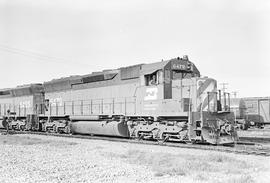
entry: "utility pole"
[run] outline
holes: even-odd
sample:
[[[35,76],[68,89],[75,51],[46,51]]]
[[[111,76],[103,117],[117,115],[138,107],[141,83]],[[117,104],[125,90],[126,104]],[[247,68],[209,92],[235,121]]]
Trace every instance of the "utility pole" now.
[[[222,88],[223,94],[227,88],[225,87],[229,84],[227,83],[220,83],[221,86],[222,84]]]
[[[224,99],[223,108],[226,112],[227,111],[227,107],[226,103],[227,103],[226,97],[226,93],[225,92],[227,88],[226,89],[226,85],[228,85],[228,83],[220,83],[221,86],[222,84],[222,88],[221,89],[223,93],[223,101]],[[230,106],[230,101],[228,101],[228,102]]]
[[[238,92],[236,91],[232,91],[234,92],[231,92],[234,97],[235,99],[236,97]]]

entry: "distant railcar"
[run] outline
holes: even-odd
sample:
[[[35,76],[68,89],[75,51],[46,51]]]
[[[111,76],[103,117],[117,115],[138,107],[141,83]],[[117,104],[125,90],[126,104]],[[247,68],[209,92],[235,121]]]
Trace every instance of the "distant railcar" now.
[[[246,119],[250,121],[253,125],[255,125],[259,127],[270,124],[270,98],[268,97],[250,97],[246,98],[242,98],[245,103],[247,109],[246,112]]]
[[[239,127],[242,129],[246,129],[250,127],[251,126],[262,127],[270,124],[270,98],[268,97],[248,97],[246,98],[237,98],[231,99],[231,111],[235,112],[235,117],[236,123],[241,126]]]

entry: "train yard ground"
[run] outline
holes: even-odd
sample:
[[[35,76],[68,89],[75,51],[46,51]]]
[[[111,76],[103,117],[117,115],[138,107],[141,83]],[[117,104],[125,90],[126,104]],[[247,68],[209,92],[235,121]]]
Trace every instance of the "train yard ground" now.
[[[265,144],[265,146],[269,146],[270,148],[270,129],[268,125],[266,128],[262,129],[255,128],[251,128],[247,130],[240,130],[238,133],[239,139],[244,142],[246,141],[250,142],[261,143]]]
[[[255,128],[250,128],[247,130],[240,130],[238,133],[238,134],[240,138],[243,137],[247,137],[262,138],[269,139],[270,142],[270,127],[268,126],[263,129]]]
[[[17,134],[13,135],[0,135],[0,182],[85,182],[215,182],[238,183],[269,182],[270,176],[270,156],[265,156],[245,155],[212,151],[161,146],[120,142],[116,142],[101,140],[72,138],[26,134]]]

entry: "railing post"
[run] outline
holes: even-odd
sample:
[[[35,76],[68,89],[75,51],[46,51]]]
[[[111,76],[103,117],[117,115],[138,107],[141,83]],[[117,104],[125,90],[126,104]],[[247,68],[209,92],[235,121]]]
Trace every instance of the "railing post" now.
[[[122,113],[122,102],[118,103],[120,104],[120,113]]]
[[[74,101],[72,101],[72,115],[74,115]]]
[[[208,108],[208,113],[210,110],[210,105],[209,107],[210,103],[209,98],[209,93],[211,92],[207,92],[207,96]],[[203,103],[202,104],[203,106]]]
[[[228,110],[230,113],[230,93],[228,93]]]
[[[224,111],[226,111],[226,93],[225,92],[223,93],[224,97]]]
[[[63,103],[63,109],[65,115],[66,113],[66,102]]]
[[[56,116],[58,116],[58,102],[56,102]]]
[[[259,120],[259,123],[261,123],[260,109],[260,100],[258,100],[257,104],[257,108]]]
[[[81,102],[81,115],[83,115],[83,99]]]
[[[101,99],[101,114],[103,114],[103,99]]]
[[[269,107],[268,116],[270,116],[270,99],[269,97],[268,102]],[[270,120],[270,119],[269,118],[269,120]]]
[[[134,114],[136,114],[136,97],[134,97]]]
[[[4,115],[6,115],[6,104],[4,104]]]
[[[90,105],[90,114],[93,114],[93,109],[92,111],[93,107],[93,103],[91,98]]]
[[[112,100],[112,114],[114,114],[114,109],[115,111],[114,106],[114,97]]]
[[[49,104],[49,114],[51,117],[51,104]]]
[[[126,96],[125,98],[125,105],[124,103],[125,110],[125,114],[126,116],[127,105]]]
[[[35,107],[35,112],[37,116],[38,114],[38,104],[36,104]],[[15,111],[15,110],[14,109],[14,111]]]

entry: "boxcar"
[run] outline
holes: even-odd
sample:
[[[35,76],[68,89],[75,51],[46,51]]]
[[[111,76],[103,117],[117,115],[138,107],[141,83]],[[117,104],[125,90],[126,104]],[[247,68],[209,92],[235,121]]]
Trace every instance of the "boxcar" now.
[[[260,126],[268,124],[270,124],[270,98],[268,97],[249,97],[247,98],[243,98],[244,101],[247,108],[246,117],[249,121],[253,122],[255,125]]]

